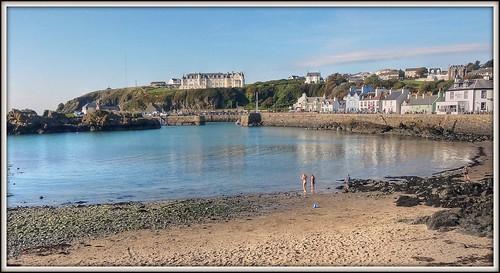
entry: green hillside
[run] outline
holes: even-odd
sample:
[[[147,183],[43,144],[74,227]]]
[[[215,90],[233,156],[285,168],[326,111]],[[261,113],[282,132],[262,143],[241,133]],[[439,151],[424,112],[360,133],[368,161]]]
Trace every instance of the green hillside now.
[[[152,87],[135,87],[94,91],[59,105],[57,110],[66,113],[78,112],[87,103],[99,100],[104,105],[119,105],[124,111],[147,111],[162,110],[166,111],[188,109],[220,109],[235,108],[241,106],[247,109],[253,109],[255,105],[255,95],[258,91],[260,109],[286,110],[304,93],[311,96],[343,97],[349,88],[356,84],[348,83],[346,75],[332,74],[324,83],[314,84],[304,84],[304,79],[288,80],[284,79],[253,83],[241,88],[216,88],[193,90],[186,90]],[[384,81],[370,76],[364,83],[380,87],[399,89],[404,86],[414,92],[428,92],[437,93],[439,89],[446,90],[451,85],[452,81],[425,82],[408,80],[398,81]]]

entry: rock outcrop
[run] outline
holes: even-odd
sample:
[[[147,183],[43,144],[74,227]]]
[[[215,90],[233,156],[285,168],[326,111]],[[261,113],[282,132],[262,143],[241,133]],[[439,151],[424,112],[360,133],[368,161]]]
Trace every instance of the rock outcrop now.
[[[45,111],[43,116],[39,116],[34,110],[20,110],[14,109],[8,113],[7,120],[7,132],[14,135],[25,134],[38,134],[64,132],[104,131],[119,130],[130,130],[153,129],[157,129],[161,127],[160,122],[156,119],[143,118],[142,116],[129,113],[116,113],[105,111],[98,111],[82,116],[84,118],[67,116],[62,113],[51,111]]]
[[[451,209],[443,212],[437,212],[431,216],[416,220],[414,223],[427,224],[428,228],[433,229],[438,229],[457,226],[463,231],[472,234],[483,236],[491,236],[493,229],[493,178],[489,177],[473,182],[465,182],[459,179],[460,174],[453,174],[442,176],[435,176],[427,178],[413,176],[399,177],[388,177],[389,179],[397,181],[381,181],[357,179],[353,179],[350,184],[349,192],[369,192],[376,191],[388,194],[398,192],[405,193],[397,198],[396,205],[401,206],[412,206],[420,204]]]

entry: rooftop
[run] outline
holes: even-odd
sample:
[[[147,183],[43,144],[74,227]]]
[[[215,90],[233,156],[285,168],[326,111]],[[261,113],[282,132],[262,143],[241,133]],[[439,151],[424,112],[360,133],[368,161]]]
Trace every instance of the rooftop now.
[[[406,104],[410,106],[417,105],[431,105],[437,98],[438,100],[438,95],[428,95],[426,96],[412,96],[408,99],[406,100]],[[440,101],[444,101],[444,97],[442,97],[441,96]]]
[[[391,91],[390,95],[388,92],[387,95],[382,99],[385,100],[395,100],[402,95],[402,91]]]
[[[463,90],[478,89],[493,89],[493,81],[491,80],[477,79],[473,80],[461,80],[457,82],[455,82],[453,86],[446,91],[449,91]]]
[[[320,76],[321,75],[320,72],[309,72],[308,71],[307,76]]]

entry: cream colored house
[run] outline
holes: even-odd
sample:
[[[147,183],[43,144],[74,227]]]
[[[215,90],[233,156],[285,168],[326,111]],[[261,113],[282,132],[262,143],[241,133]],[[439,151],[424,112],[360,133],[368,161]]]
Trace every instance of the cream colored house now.
[[[244,87],[245,81],[244,74],[241,72],[231,72],[229,73],[195,73],[185,74],[180,81],[180,89],[196,89],[219,88]]]
[[[321,97],[307,97],[306,93],[303,93],[301,97],[299,97],[297,101],[298,102],[293,105],[293,109],[294,111],[303,112],[321,112],[323,107],[323,104],[326,99],[326,97],[325,96]]]

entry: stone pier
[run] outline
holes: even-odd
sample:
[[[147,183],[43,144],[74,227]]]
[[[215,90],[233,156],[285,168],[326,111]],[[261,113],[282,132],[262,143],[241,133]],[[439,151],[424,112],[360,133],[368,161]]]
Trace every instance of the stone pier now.
[[[242,115],[241,118],[240,122],[242,126],[247,127],[258,126],[262,125],[262,117],[260,113],[250,113],[246,115]]]
[[[205,118],[202,116],[197,115],[183,116],[177,116],[173,115],[171,116],[167,116],[167,117],[162,120],[164,120],[164,124],[168,126],[183,125],[197,125],[197,126],[206,124],[205,123]]]

